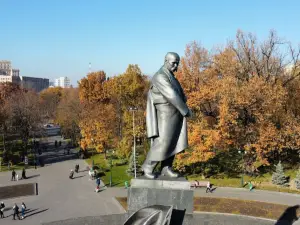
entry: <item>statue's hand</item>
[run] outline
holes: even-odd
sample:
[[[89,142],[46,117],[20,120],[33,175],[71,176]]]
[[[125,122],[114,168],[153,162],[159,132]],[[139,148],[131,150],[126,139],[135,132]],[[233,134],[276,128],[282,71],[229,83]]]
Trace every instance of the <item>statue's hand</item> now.
[[[187,112],[186,117],[192,117],[193,115],[192,111],[189,109],[188,114]]]

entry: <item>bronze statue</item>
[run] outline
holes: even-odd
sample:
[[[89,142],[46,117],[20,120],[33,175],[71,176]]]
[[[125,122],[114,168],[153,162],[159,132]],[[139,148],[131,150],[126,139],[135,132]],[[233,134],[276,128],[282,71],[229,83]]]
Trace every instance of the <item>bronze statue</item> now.
[[[146,121],[147,127],[147,135],[151,140],[151,147],[146,159],[142,167],[146,177],[153,179],[155,178],[153,171],[159,162],[161,162],[161,172],[162,176],[177,177],[180,176],[172,170],[172,166],[175,155],[188,147],[187,130],[187,126],[186,117],[190,117],[192,114],[186,103],[186,97],[180,84],[172,72],[176,72],[179,64],[180,58],[178,54],[170,51],[165,57],[165,61],[164,64],[153,77],[148,94],[147,101]]]

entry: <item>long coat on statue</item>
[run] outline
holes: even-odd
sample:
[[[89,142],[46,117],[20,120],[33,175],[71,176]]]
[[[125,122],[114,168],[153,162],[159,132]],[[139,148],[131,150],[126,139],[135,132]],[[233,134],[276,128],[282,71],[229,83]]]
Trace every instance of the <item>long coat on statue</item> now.
[[[152,139],[151,143],[151,147],[146,160],[155,161],[162,161],[182,151],[188,147],[186,116],[189,110],[186,104],[186,98],[179,82],[169,70],[163,66],[162,66],[158,72],[153,76],[147,99],[146,123],[147,127],[147,137]]]

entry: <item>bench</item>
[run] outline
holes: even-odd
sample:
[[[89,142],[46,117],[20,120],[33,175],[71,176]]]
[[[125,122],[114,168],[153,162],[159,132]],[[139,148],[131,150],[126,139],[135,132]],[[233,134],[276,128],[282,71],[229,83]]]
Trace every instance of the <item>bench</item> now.
[[[199,182],[196,181],[192,181],[190,187],[196,188],[201,187],[207,187],[207,185],[208,181],[197,181]]]

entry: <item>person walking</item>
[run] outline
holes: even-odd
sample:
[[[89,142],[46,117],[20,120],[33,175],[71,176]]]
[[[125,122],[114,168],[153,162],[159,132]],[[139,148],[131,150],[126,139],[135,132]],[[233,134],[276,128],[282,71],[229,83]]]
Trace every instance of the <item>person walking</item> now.
[[[11,181],[15,180],[13,181],[17,180],[15,179],[16,173],[14,169],[12,171],[12,176]]]
[[[19,180],[19,176],[17,172],[16,174],[16,180],[18,181]]]
[[[26,179],[26,173],[25,168],[23,168],[22,173],[22,179]]]
[[[211,189],[211,185],[209,181],[208,181],[206,190],[206,194],[209,190],[210,193],[212,193]]]
[[[15,220],[15,219],[16,214],[19,220],[20,220],[19,212],[19,208],[16,203],[15,203],[13,207],[13,220]]]
[[[100,178],[99,176],[96,180],[96,185],[100,187],[100,182],[101,184]]]
[[[73,179],[74,171],[72,169],[69,176],[70,179]]]
[[[25,214],[26,206],[24,202],[22,202],[21,209],[21,218],[23,219],[27,216]]]
[[[249,191],[252,191],[253,189],[253,185],[250,180],[249,185]]]
[[[79,165],[77,163],[75,166],[75,172],[78,173],[79,171]]]
[[[1,218],[4,218],[4,213],[5,205],[3,201],[0,203],[0,214]]]

